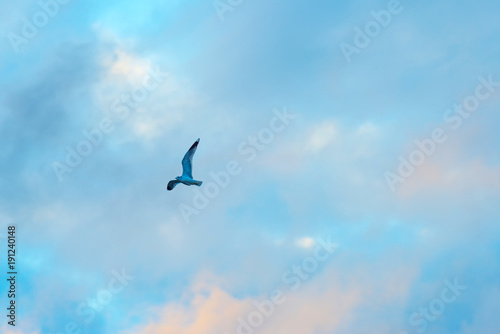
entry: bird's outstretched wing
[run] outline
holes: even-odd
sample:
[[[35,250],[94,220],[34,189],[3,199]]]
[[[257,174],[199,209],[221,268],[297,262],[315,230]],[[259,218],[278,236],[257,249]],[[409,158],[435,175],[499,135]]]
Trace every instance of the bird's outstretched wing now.
[[[169,182],[167,186],[167,190],[171,190],[174,189],[175,186],[179,183],[181,182],[177,180],[173,180],[169,181]]]
[[[182,175],[188,177],[192,179],[193,178],[192,173],[192,160],[193,156],[196,151],[200,139],[198,138],[195,142],[190,148],[185,155],[182,161],[183,173]]]

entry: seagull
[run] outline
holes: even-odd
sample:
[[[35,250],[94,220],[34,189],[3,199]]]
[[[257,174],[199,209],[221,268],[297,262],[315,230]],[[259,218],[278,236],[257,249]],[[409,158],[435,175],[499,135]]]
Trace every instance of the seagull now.
[[[182,183],[188,186],[194,185],[201,186],[203,182],[201,181],[194,180],[192,174],[192,160],[197,147],[200,140],[199,137],[186,153],[182,160],[182,164],[183,172],[181,176],[176,177],[176,179],[169,181],[167,186],[167,190],[172,190],[177,184]]]

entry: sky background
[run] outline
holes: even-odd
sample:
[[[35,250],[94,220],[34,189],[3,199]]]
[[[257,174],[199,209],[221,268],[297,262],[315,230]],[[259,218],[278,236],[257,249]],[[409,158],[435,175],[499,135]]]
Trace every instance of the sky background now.
[[[211,0],[125,1],[68,1],[35,34],[17,46],[12,40],[42,9],[37,1],[0,2],[0,129],[3,139],[0,149],[0,238],[2,277],[6,277],[6,225],[17,224],[18,314],[15,328],[6,324],[6,279],[1,279],[1,332],[11,334],[91,333],[96,334],[238,334],[238,318],[245,319],[278,287],[287,297],[261,325],[239,333],[359,334],[363,333],[496,334],[500,325],[500,243],[499,208],[500,182],[499,85],[455,130],[444,117],[450,108],[474,95],[481,78],[500,82],[500,4],[494,0],[464,1],[400,1],[401,12],[348,61],[342,52],[341,43],[354,44],[356,26],[362,29],[372,20],[371,11],[387,10],[389,1],[243,1],[219,16]],[[443,128],[447,139],[392,191],[385,173],[397,173],[401,157],[406,159],[418,148],[414,141],[429,138],[435,129]],[[103,119],[110,119],[113,129],[61,182],[54,171],[54,162],[65,163],[68,146],[74,150]],[[242,170],[186,222],[179,208],[193,205],[193,199],[212,182],[211,172],[225,171],[228,161],[237,161]],[[155,68],[169,75],[124,117],[118,117],[112,102],[138,88]],[[251,159],[237,149],[268,127],[276,112],[286,110],[296,116]],[[316,252],[322,241],[331,240],[339,247],[292,290],[284,277]],[[198,136],[201,140],[194,161],[194,177],[205,182],[201,188],[181,186],[167,192],[166,183],[181,173],[180,159]],[[109,296],[109,285],[122,270],[133,279],[92,312],[88,300]],[[448,281],[465,287],[450,304],[440,301]],[[433,320],[424,318],[421,309],[445,305]]]

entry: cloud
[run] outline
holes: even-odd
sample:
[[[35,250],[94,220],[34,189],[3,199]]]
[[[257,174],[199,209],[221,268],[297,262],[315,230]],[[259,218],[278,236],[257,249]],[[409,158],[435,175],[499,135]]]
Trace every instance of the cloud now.
[[[296,240],[296,243],[299,247],[307,249],[312,247],[315,245],[315,241],[313,238],[309,237],[303,237]]]
[[[252,298],[239,299],[231,295],[216,284],[202,281],[194,285],[186,296],[190,296],[183,304],[175,303],[167,305],[163,308],[151,310],[157,319],[148,324],[122,333],[157,334],[201,334],[236,333],[239,325],[238,318],[247,319],[250,314],[256,310]],[[359,294],[352,287],[346,288],[331,281],[327,288],[324,284],[327,279],[323,278],[317,285],[311,284],[299,291],[288,293],[281,305],[275,305],[274,313],[263,321],[263,325],[259,327],[258,331],[263,334],[278,333],[288,333],[294,330],[303,334],[313,333],[317,330],[331,330],[338,327],[340,323],[346,320],[353,307],[359,303]],[[260,303],[271,296],[264,296],[254,299]]]
[[[6,325],[4,325],[2,331],[2,333],[7,334],[41,334],[41,332],[37,330],[33,331],[27,331],[20,329],[14,329],[10,326]]]
[[[309,138],[309,146],[312,151],[316,152],[321,150],[335,139],[337,135],[337,130],[335,124],[332,122],[324,122],[324,123],[312,129],[312,132]]]
[[[482,189],[497,193],[500,191],[500,167],[486,165],[483,161],[478,160],[465,163],[457,161],[456,159],[447,160],[429,161],[421,166],[417,167],[415,174],[408,178],[401,186],[398,192],[402,197],[407,198],[417,195],[421,195],[430,191],[434,193],[445,192],[451,192],[454,196],[465,195],[475,190]]]
[[[492,1],[473,7],[447,0],[435,2],[433,12],[415,2],[404,9],[405,20],[396,20],[348,67],[337,46],[378,5],[371,1],[354,4],[329,2],[307,3],[280,0],[276,2],[254,1],[238,7],[225,22],[219,22],[210,2],[74,3],[49,24],[20,56],[3,51],[0,128],[5,138],[1,151],[0,219],[20,224],[20,249],[25,269],[20,282],[24,318],[33,321],[21,332],[62,330],[80,302],[96,294],[112,269],[125,267],[138,278],[86,329],[87,333],[218,333],[235,331],[238,316],[245,316],[254,309],[253,301],[268,298],[284,270],[315,247],[311,237],[331,232],[345,248],[344,254],[296,291],[288,291],[287,300],[263,326],[262,333],[398,333],[407,326],[407,319],[444,275],[462,273],[490,280],[489,285],[471,284],[470,293],[482,298],[470,299],[467,314],[453,310],[431,331],[440,334],[455,332],[460,325],[466,333],[497,328],[491,314],[497,305],[488,296],[497,296],[498,256],[492,249],[498,242],[498,140],[493,97],[488,112],[477,113],[463,129],[461,143],[437,152],[393,195],[384,183],[383,172],[395,166],[398,154],[424,128],[435,126],[449,104],[471,89],[470,83],[497,68],[498,56],[490,46],[498,44],[497,4]],[[175,192],[165,192],[165,183],[180,172],[180,158],[196,138],[202,137],[195,164],[195,174],[208,183],[212,171],[223,170],[229,160],[241,159],[237,145],[269,124],[274,106],[287,106],[299,116],[248,164],[242,165],[242,171],[188,226],[177,217],[179,203],[192,203],[196,189],[178,186]],[[74,145],[104,117],[116,118],[116,130],[61,185],[54,176],[50,162],[64,159],[66,146]],[[155,66],[171,75],[124,119],[117,119],[112,103],[138,86]],[[32,15],[37,4],[24,1],[0,13],[2,29],[20,29],[22,15]],[[457,26],[456,17],[474,17]]]
[[[343,332],[347,329],[352,333],[368,328],[370,323],[377,327],[377,317],[384,316],[385,309],[400,308],[408,301],[409,289],[418,271],[410,263],[403,264],[400,259],[382,264],[383,270],[391,270],[391,277],[387,277],[381,272],[373,271],[380,263],[367,267],[357,263],[346,267],[344,261],[349,261],[350,256],[341,256],[335,263],[328,265],[326,269],[306,280],[295,290],[279,281],[267,294],[260,294],[254,297],[236,297],[224,288],[225,280],[206,273],[199,276],[195,283],[191,285],[180,300],[146,310],[151,320],[146,323],[122,334],[136,333],[143,334],[197,334],[236,333],[242,319],[248,322],[252,313],[259,309],[255,305],[271,299],[275,288],[283,292],[279,303],[274,305],[272,314],[263,318],[262,325],[255,327],[255,332],[266,334],[288,333],[295,332],[307,334]],[[388,318],[388,327],[397,328],[401,322],[397,317],[405,317],[401,309],[395,319]],[[373,274],[367,276],[367,271]]]

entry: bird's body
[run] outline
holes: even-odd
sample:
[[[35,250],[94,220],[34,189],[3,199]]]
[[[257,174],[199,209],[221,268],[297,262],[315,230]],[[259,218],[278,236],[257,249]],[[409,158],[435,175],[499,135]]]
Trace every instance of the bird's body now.
[[[182,161],[183,173],[181,176],[176,177],[176,179],[169,182],[167,186],[167,190],[172,190],[177,184],[181,183],[190,186],[192,185],[201,186],[203,182],[201,181],[194,180],[192,174],[192,159],[199,143],[200,139],[198,138],[196,141],[187,152],[184,157]]]
[[[179,182],[189,186],[194,185],[201,186],[202,182],[203,181],[198,181],[186,176],[182,175],[183,176],[176,177],[176,181],[177,179]]]

